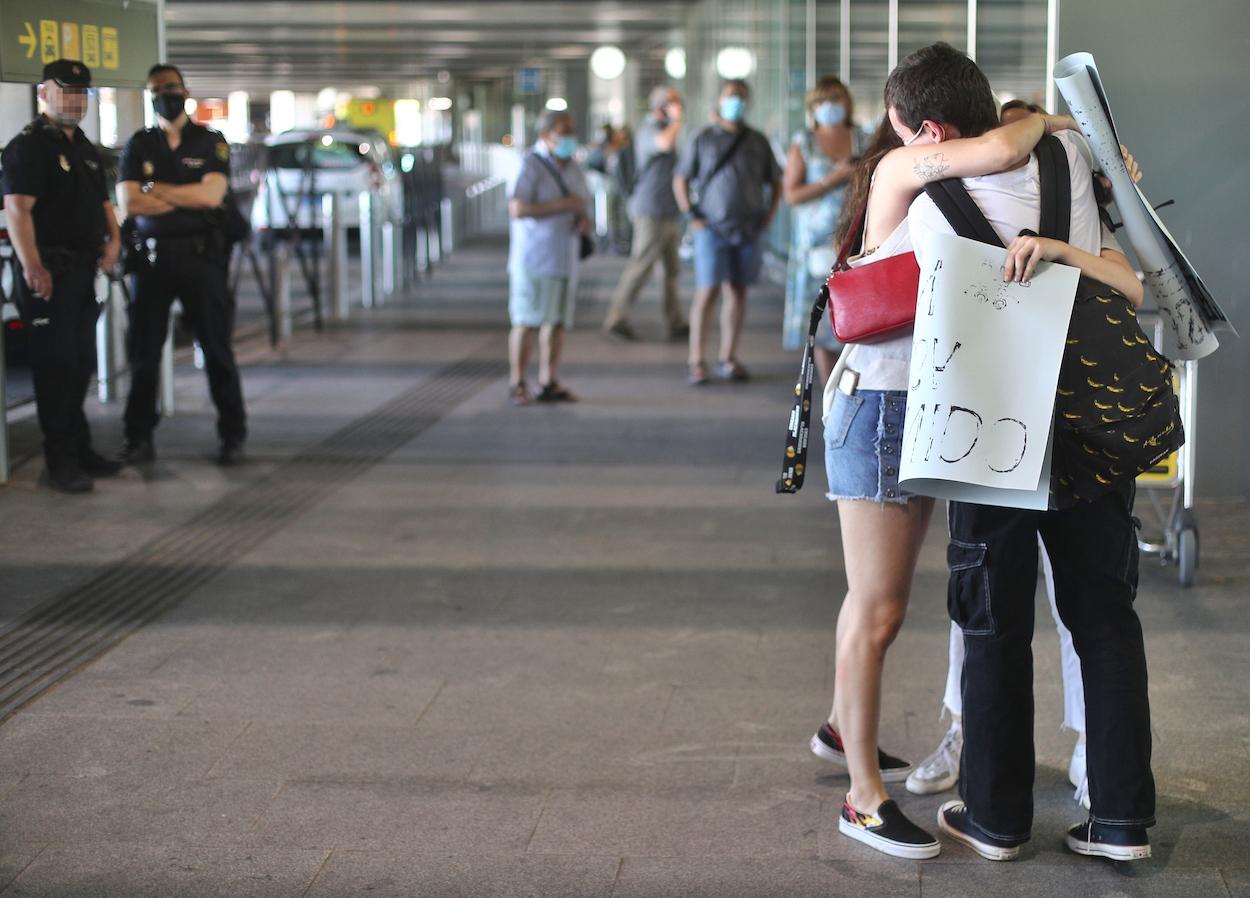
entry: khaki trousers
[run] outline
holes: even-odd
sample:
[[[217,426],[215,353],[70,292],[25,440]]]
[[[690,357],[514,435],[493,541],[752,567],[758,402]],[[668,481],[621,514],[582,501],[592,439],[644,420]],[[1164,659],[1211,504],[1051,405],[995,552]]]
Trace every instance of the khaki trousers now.
[[[665,319],[670,330],[684,326],[685,320],[679,301],[678,286],[680,263],[678,252],[681,235],[680,220],[639,217],[634,220],[634,231],[631,257],[614,294],[604,324],[605,329],[626,319],[639,293],[645,285],[657,261],[662,262],[664,270],[663,298]]]

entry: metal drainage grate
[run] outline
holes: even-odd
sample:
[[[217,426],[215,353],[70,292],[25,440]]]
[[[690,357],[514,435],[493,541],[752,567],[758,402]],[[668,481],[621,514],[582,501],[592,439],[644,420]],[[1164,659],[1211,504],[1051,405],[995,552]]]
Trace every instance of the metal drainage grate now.
[[[500,363],[468,360],[452,364],[372,413],[355,420],[315,446],[296,455],[267,476],[230,493],[183,524],[148,543],[78,587],[29,611],[0,633],[0,723],[176,604],[295,518],[303,510],[375,464],[437,422],[453,408],[505,373]]]

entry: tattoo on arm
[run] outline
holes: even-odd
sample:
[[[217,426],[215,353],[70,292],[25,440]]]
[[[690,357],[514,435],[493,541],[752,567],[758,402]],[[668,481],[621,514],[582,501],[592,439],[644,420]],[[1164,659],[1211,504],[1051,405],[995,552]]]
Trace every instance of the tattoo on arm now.
[[[922,157],[914,164],[913,171],[923,182],[929,182],[941,179],[951,166],[943,153],[934,153]]]

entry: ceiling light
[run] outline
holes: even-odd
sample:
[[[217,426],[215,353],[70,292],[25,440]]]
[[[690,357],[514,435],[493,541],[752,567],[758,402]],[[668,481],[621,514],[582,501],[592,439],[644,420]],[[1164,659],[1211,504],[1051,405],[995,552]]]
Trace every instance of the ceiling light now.
[[[547,110],[558,112],[563,112],[568,110],[568,103],[564,98],[558,97],[553,97],[548,99],[545,105]]]
[[[678,80],[682,79],[686,76],[687,68],[686,53],[684,49],[679,47],[674,47],[667,52],[664,62],[665,70],[669,77]]]
[[[592,73],[598,78],[605,81],[611,81],[617,79],[623,74],[626,64],[626,58],[623,52],[617,47],[608,45],[598,47],[590,56],[590,65]]]
[[[451,98],[447,97],[434,97],[429,100],[427,105],[430,110],[439,111],[445,111],[451,109],[453,104]]]
[[[716,64],[717,73],[724,79],[744,79],[751,75],[755,68],[755,57],[751,51],[743,47],[725,47],[717,53]]]

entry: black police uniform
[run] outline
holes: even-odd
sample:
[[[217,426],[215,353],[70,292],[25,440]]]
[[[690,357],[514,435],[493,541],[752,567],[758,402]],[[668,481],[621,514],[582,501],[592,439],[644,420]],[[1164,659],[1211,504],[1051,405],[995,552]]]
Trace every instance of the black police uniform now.
[[[239,376],[231,343],[236,308],[228,286],[228,264],[221,214],[208,210],[176,209],[161,216],[135,216],[138,239],[142,241],[134,277],[129,316],[128,346],[131,369],[131,386],[124,416],[127,441],[149,441],[159,420],[156,409],[160,360],[173,299],[180,298],[184,317],[203,350],[211,395],[218,412],[218,432],[223,444],[241,445],[246,435],[246,417]],[[199,183],[210,171],[229,176],[229,147],[221,134],[189,121],[183,126],[179,147],[171,150],[164,131],[156,127],[138,131],[127,143],[120,162],[119,181],[162,182],[178,185]]]
[[[104,204],[109,201],[104,168],[96,149],[82,131],[76,127],[70,140],[59,127],[41,114],[8,143],[0,157],[4,193],[36,197],[32,212],[36,243],[42,263],[52,276],[52,296],[47,300],[33,295],[19,270],[13,288],[26,336],[48,469],[53,476],[78,473],[91,462],[90,434],[83,406],[96,362],[95,324],[99,311],[94,284],[100,250],[108,235]]]

